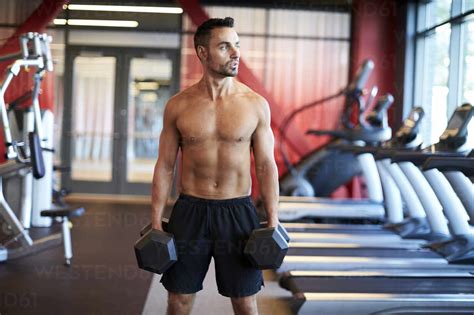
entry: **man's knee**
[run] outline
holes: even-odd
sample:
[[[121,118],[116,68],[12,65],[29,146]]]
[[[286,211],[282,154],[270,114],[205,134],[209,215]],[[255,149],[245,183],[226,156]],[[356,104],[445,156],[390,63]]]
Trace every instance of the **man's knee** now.
[[[233,308],[236,315],[257,315],[258,313],[257,308],[256,295],[252,295],[252,296],[236,298],[231,298]]]
[[[190,309],[192,306],[194,300],[195,294],[180,294],[169,292],[168,297],[168,304],[171,308],[176,309],[176,308],[181,309]]]

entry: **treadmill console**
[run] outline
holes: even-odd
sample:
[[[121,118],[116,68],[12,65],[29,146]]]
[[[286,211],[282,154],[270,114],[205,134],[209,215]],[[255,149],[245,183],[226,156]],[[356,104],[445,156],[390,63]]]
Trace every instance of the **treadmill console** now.
[[[396,143],[405,144],[411,142],[417,136],[420,123],[424,115],[424,110],[420,107],[415,107],[410,113],[408,117],[403,121],[402,125],[396,133],[395,138]]]
[[[393,96],[388,93],[380,98],[370,113],[368,113],[365,120],[373,127],[386,128],[388,127],[387,116],[387,111],[389,107],[393,104],[394,100]]]
[[[350,91],[358,90],[358,91],[362,90],[365,86],[368,79],[374,68],[374,63],[372,60],[368,59],[363,62],[363,63],[359,68],[352,82],[351,81],[348,87],[349,92]]]
[[[439,139],[443,139],[441,140],[447,139],[451,137],[463,137],[467,135],[467,128],[473,114],[473,106],[469,104],[464,104],[455,110],[448,123],[447,127]]]
[[[474,109],[472,105],[468,103],[466,103],[461,106],[457,108],[451,117],[448,123],[447,127],[441,136],[439,144],[445,146],[452,148],[456,148],[462,146],[466,141],[468,130],[468,126],[474,113]]]

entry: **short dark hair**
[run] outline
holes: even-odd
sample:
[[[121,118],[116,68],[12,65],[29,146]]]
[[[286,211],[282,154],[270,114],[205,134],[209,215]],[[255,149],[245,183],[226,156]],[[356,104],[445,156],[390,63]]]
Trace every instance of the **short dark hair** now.
[[[224,19],[218,18],[213,18],[209,19],[201,24],[197,29],[194,35],[194,46],[196,50],[199,45],[207,47],[212,29],[222,27],[228,27],[232,28],[234,25],[234,19],[231,17],[225,17]]]

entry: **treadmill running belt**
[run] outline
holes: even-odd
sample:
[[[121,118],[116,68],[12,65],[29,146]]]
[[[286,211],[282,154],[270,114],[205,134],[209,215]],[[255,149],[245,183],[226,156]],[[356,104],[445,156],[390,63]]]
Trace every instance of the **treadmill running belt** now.
[[[380,257],[403,258],[441,258],[442,256],[436,253],[426,249],[399,249],[377,248],[292,248],[290,242],[290,247],[287,253],[287,256],[333,256],[350,257],[348,256],[357,257]]]
[[[376,237],[378,235],[396,235],[396,234],[387,230],[362,230],[346,228],[337,229],[337,228],[328,229],[320,228],[288,228],[290,229],[286,229],[290,232],[298,232],[321,233],[331,234],[344,233],[342,234],[347,233],[352,234],[372,236]]]
[[[461,277],[457,278],[425,278],[421,277],[417,278],[375,277],[344,278],[340,277],[291,277],[289,278],[280,280],[282,287],[289,289],[293,294],[302,292],[317,293],[376,293],[409,294],[474,294],[474,279]]]

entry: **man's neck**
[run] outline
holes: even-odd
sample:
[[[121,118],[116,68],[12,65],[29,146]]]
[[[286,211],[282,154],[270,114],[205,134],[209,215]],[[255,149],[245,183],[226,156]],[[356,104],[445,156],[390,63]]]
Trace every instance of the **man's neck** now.
[[[235,84],[232,77],[222,77],[224,76],[216,77],[212,76],[206,73],[202,78],[200,83],[206,90],[210,98],[214,101],[219,98],[224,97],[232,93]]]

